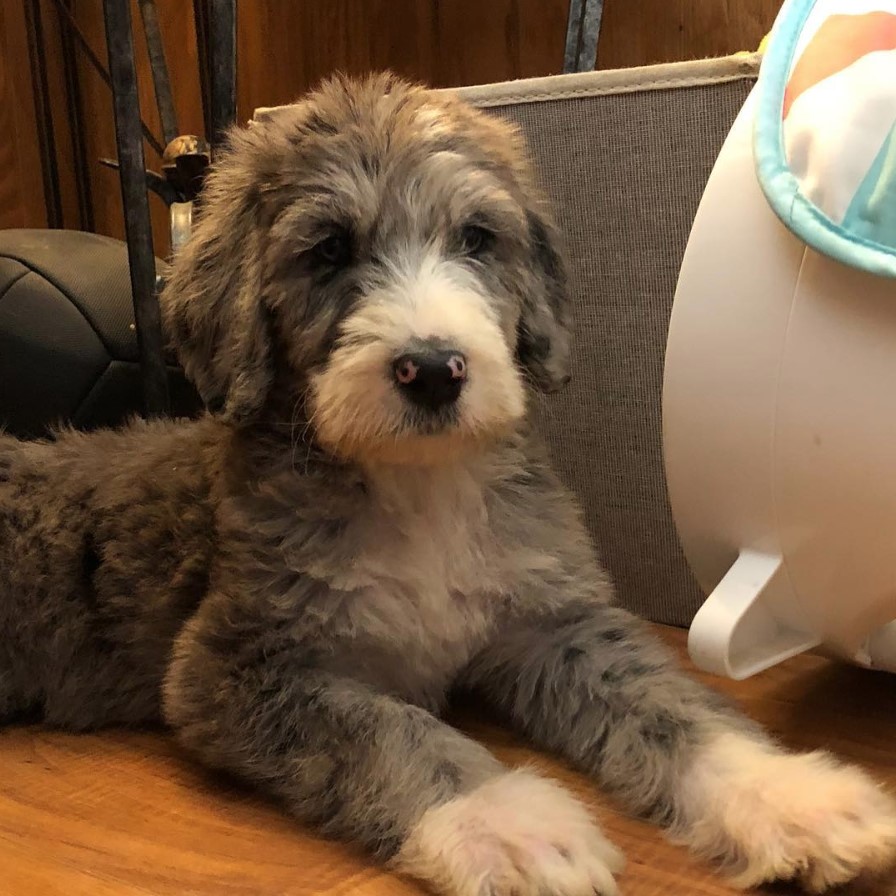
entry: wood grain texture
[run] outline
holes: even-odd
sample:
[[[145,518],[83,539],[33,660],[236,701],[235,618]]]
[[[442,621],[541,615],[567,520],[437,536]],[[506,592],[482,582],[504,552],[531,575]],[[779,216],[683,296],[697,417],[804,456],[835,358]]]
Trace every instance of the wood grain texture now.
[[[0,6],[0,228],[21,227],[44,227],[47,223],[42,180],[38,137],[30,72],[24,10],[21,4],[2,2]]]
[[[290,102],[328,74],[338,70],[354,74],[386,68],[436,86],[457,86],[560,72],[569,0],[249,0],[238,4],[238,112],[244,120],[256,106]],[[598,53],[598,67],[620,67],[722,54],[755,47],[770,26],[781,0],[605,0],[604,23]],[[0,9],[0,226],[39,225],[45,222],[33,104],[27,67],[23,4],[33,0],[4,0]],[[84,58],[78,57],[96,231],[121,238],[124,232],[117,173],[101,167],[97,158],[116,155],[110,92]],[[158,9],[181,129],[184,133],[203,133],[192,3],[187,0],[158,0]],[[79,227],[57,21],[51,0],[40,0],[43,15],[65,226]],[[106,59],[101,0],[70,0],[71,7],[97,56]],[[141,107],[148,126],[160,133],[142,28],[135,28]],[[168,247],[167,214],[160,201],[151,198],[156,253],[165,256]],[[147,164],[158,168],[158,157],[146,146]],[[135,23],[140,23],[135,0],[130,0]]]
[[[605,0],[603,26],[598,46],[597,67],[602,69],[626,67],[699,58],[722,56],[746,50],[755,51],[763,37],[769,32],[783,0],[636,0]]]
[[[421,893],[414,884],[384,873],[348,848],[313,837],[275,809],[234,784],[206,773],[184,758],[165,733],[62,734],[33,726],[0,731],[0,892],[14,896],[186,896],[345,896],[410,896]],[[824,746],[862,764],[892,787],[896,785],[896,678],[841,666],[817,655],[805,655],[742,684],[703,678],[735,697],[747,711],[792,747],[806,749]],[[683,850],[667,844],[655,828],[620,815],[584,778],[528,748],[473,709],[455,713],[455,724],[486,743],[508,764],[533,764],[562,781],[587,801],[610,835],[626,852],[629,864],[620,881],[622,896],[735,896],[733,890]],[[894,896],[895,878],[840,890],[839,896]],[[684,632],[665,628],[661,633],[684,658]],[[780,896],[794,892],[782,885],[766,892]]]
[[[356,75],[388,67],[400,75],[436,86],[455,86],[554,73],[561,71],[568,0],[388,0],[330,0],[326,3],[303,2],[291,4],[271,1],[238,6],[239,114],[247,118],[256,106],[290,102],[334,70]]]

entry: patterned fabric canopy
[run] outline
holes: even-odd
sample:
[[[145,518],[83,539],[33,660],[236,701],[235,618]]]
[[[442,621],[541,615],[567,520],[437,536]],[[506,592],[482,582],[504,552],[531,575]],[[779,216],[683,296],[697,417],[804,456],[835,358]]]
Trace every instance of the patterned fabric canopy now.
[[[759,99],[755,136],[757,170],[762,188],[778,216],[800,239],[833,258],[876,274],[896,277],[896,0],[787,0],[770,35],[758,85]]]

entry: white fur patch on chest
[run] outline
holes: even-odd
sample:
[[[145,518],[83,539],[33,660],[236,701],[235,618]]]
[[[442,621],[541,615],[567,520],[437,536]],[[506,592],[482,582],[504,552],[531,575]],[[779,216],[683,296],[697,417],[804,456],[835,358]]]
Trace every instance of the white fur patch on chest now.
[[[509,583],[497,558],[501,551],[490,528],[484,492],[483,470],[459,464],[443,468],[378,467],[368,479],[370,502],[363,515],[351,523],[351,539],[356,547],[347,568],[327,576],[330,586],[357,595],[350,610],[356,627],[368,637],[402,647],[411,654],[426,654],[438,664],[462,662],[467,652],[481,640]]]
[[[371,480],[370,489],[372,498],[368,531],[363,539],[364,545],[356,572],[362,576],[369,575],[372,579],[397,578],[425,590],[436,584],[450,591],[468,593],[489,588],[488,571],[493,564],[496,545],[490,530],[480,471],[459,464],[446,468],[387,468]]]

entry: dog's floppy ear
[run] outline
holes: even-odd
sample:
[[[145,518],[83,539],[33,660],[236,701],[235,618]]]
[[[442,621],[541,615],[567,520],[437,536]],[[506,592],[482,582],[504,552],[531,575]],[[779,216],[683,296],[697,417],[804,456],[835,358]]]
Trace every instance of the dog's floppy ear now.
[[[523,298],[523,308],[519,324],[517,352],[531,379],[542,391],[551,392],[561,389],[570,381],[570,358],[571,344],[569,299],[565,264],[559,248],[559,239],[552,221],[540,206],[532,206],[526,210],[532,280],[532,287]]]
[[[202,195],[203,205],[200,220],[189,240],[176,257],[160,299],[166,333],[188,377],[193,381],[205,403],[234,423],[244,423],[253,419],[263,407],[273,376],[269,314],[265,307],[260,273],[261,249],[258,227],[261,151],[258,138],[247,130],[232,132],[229,146],[209,176]]]

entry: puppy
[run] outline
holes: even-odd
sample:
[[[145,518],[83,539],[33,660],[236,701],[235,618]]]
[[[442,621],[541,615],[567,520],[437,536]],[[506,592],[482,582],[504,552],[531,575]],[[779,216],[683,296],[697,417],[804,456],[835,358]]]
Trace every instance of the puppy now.
[[[332,80],[301,104],[254,128],[236,131],[208,183],[201,220],[175,264],[161,300],[165,321],[187,372],[215,413],[194,422],[137,422],[118,432],[61,433],[51,442],[0,441],[0,716],[39,707],[48,723],[77,730],[163,720],[202,762],[239,775],[279,801],[297,818],[452,896],[613,895],[622,858],[570,794],[531,771],[506,769],[484,748],[438,719],[452,686],[477,690],[526,737],[587,773],[629,810],[666,826],[673,837],[720,864],[740,886],[793,878],[814,893],[888,865],[896,849],[894,804],[861,772],[822,754],[789,755],[718,697],[681,674],[641,624],[616,606],[572,498],[557,480],[525,415],[529,392],[559,389],[569,378],[569,320],[564,271],[554,232],[516,131],[458,101],[382,76],[359,82]]]

